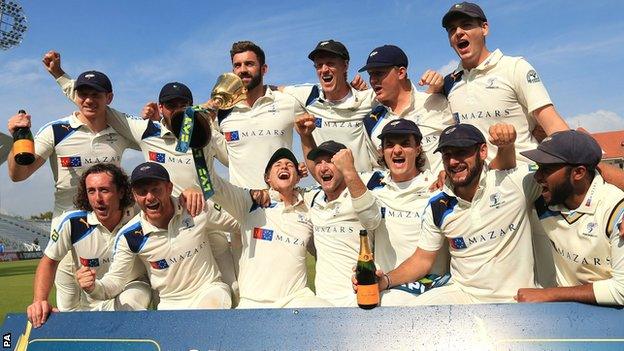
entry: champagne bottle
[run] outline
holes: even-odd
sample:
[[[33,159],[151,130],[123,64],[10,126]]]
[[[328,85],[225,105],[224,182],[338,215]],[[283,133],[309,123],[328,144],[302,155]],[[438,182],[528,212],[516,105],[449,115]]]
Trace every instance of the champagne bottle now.
[[[371,309],[377,306],[380,301],[380,297],[377,277],[375,273],[376,269],[366,230],[361,230],[359,234],[360,236],[360,249],[356,269],[356,278],[358,282],[357,301],[359,307],[365,309]]]
[[[26,127],[20,127],[15,129],[12,136],[14,141],[13,145],[13,149],[14,159],[17,164],[26,166],[31,164],[35,161],[34,150],[34,139],[32,134],[30,128]],[[19,110],[18,113],[21,114],[27,113],[23,110]]]

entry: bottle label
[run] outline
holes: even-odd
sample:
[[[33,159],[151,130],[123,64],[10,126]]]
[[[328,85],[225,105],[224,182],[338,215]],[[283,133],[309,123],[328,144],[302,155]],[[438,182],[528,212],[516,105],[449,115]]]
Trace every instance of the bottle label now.
[[[16,155],[22,153],[27,153],[34,154],[34,143],[32,140],[26,139],[22,139],[15,141],[13,144],[13,149],[14,155]]]
[[[365,305],[374,305],[378,304],[380,300],[378,284],[377,283],[369,285],[358,285],[357,296],[357,300],[358,304]]]

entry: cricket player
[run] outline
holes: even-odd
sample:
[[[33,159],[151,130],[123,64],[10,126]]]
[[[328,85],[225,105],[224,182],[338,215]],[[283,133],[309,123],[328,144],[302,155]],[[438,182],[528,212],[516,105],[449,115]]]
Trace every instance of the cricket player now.
[[[386,274],[381,273],[380,290],[419,279],[431,270],[438,250],[448,240],[451,255],[450,268],[452,279],[451,284],[431,290],[415,300],[415,304],[453,304],[513,302],[519,287],[535,287],[531,233],[528,219],[531,208],[529,200],[537,196],[537,191],[526,183],[531,176],[526,166],[517,169],[514,146],[515,132],[510,124],[500,139],[490,139],[498,148],[497,156],[487,168],[485,163],[488,153],[486,139],[477,128],[469,124],[460,124],[448,128],[441,135],[437,151],[441,152],[447,178],[441,193],[431,198],[425,212],[422,227],[422,237],[415,252],[395,269]],[[509,169],[500,171],[494,169]]]
[[[382,163],[386,169],[382,171],[358,174],[354,166],[352,154],[348,149],[340,150],[333,158],[334,163],[344,176],[353,204],[354,210],[364,227],[375,232],[374,248],[375,262],[382,271],[389,271],[395,268],[414,253],[422,236],[420,227],[423,213],[430,197],[436,195],[439,191],[429,191],[430,186],[437,178],[429,169],[425,168],[425,155],[421,144],[422,136],[419,128],[411,119],[399,118],[386,124],[378,136],[382,144]],[[448,244],[439,251],[429,275],[420,281],[400,285],[383,292],[381,303],[386,306],[407,305],[421,294],[432,288],[444,285],[449,279],[449,261]]]
[[[215,195],[212,199],[235,217],[242,227],[242,251],[238,280],[240,288],[240,299],[239,308],[321,307],[332,305],[318,297],[306,286],[307,280],[306,253],[314,254],[313,228],[309,216],[309,211],[301,193],[295,188],[301,177],[299,173],[297,160],[291,151],[285,148],[280,148],[274,152],[267,163],[264,174],[266,182],[279,197],[276,201],[272,201],[267,208],[262,208],[254,203],[253,197],[249,190],[235,186],[223,180],[216,174],[210,175],[214,179]]]
[[[521,302],[573,301],[601,305],[624,305],[624,240],[620,235],[624,213],[624,192],[613,185],[607,183],[596,169],[602,157],[602,150],[596,141],[589,135],[581,132],[571,130],[555,133],[543,140],[536,149],[522,152],[525,157],[537,163],[539,168],[535,173],[534,184],[541,192],[539,198],[534,202],[543,232],[550,239],[557,275],[557,287],[543,289],[527,288],[519,288],[516,299]]]
[[[489,33],[489,24],[483,10],[476,4],[468,2],[454,4],[443,17],[442,25],[448,33],[449,42],[461,61],[459,67],[445,78],[443,91],[448,98],[450,106],[457,123],[466,123],[474,125],[483,133],[488,133],[489,126],[499,123],[513,124],[517,132],[516,148],[518,152],[534,149],[538,142],[531,132],[537,127],[541,127],[548,136],[556,131],[567,130],[568,126],[557,112],[540,77],[534,68],[524,58],[506,56],[498,49],[492,52],[486,47],[486,38]],[[496,155],[496,149],[490,143],[488,161]],[[521,161],[529,162],[523,155],[516,155]]]
[[[370,128],[374,123],[375,117],[371,118],[370,114],[375,102],[375,92],[371,89],[365,89],[365,84],[358,84],[362,78],[358,76],[349,85],[347,78],[350,55],[345,45],[338,41],[330,39],[321,41],[307,57],[313,62],[319,83],[314,85],[307,84],[284,87],[283,91],[294,96],[305,111],[315,117],[314,139],[317,145],[329,140],[341,143],[354,152],[354,157],[357,170],[361,172],[368,171],[379,167],[377,149],[371,139]],[[435,72],[429,71],[423,75],[420,82],[424,85],[434,84],[436,77]]]
[[[147,104],[144,108],[144,112],[149,118],[145,120],[127,115],[112,108],[108,108],[106,115],[108,122],[117,132],[138,145],[146,161],[157,162],[164,166],[170,175],[173,186],[173,196],[178,196],[184,193],[189,196],[194,193],[202,194],[200,181],[197,171],[198,167],[207,170],[214,168],[214,157],[227,166],[228,159],[223,136],[217,132],[212,133],[212,142],[202,149],[202,153],[194,155],[192,150],[181,152],[176,150],[177,137],[172,131],[172,122],[171,117],[176,110],[187,107],[193,104],[192,92],[184,83],[172,82],[164,85],[159,94],[159,105]],[[236,269],[228,239],[225,233],[210,233],[211,247],[216,259],[224,281],[232,287],[234,302],[237,298]],[[75,84],[61,67],[61,57],[59,53],[50,50],[43,58],[44,65],[70,99],[74,97],[73,88]],[[211,201],[207,199],[207,205],[212,207],[223,216],[224,221],[232,220],[230,215],[222,211]]]
[[[128,178],[122,169],[112,164],[101,163],[90,167],[81,175],[74,203],[78,210],[66,212],[53,232],[35,273],[33,302],[27,309],[28,317],[35,329],[45,323],[49,314],[53,309],[48,299],[59,262],[70,252],[77,267],[88,267],[94,270],[97,277],[101,278],[109,269],[112,262],[114,239],[117,231],[134,216],[133,201]],[[137,310],[146,309],[150,301],[151,291],[148,283],[137,279],[145,276],[145,267],[137,264],[132,267],[129,273],[129,282],[124,287],[120,294],[109,300],[101,301],[91,299],[78,288],[79,294],[71,296],[64,293],[61,297],[70,301],[63,301],[61,312],[68,306],[70,311],[88,311]]]
[[[161,164],[153,162],[145,162],[136,167],[132,172],[131,179],[132,192],[141,212],[120,229],[116,238],[114,260],[108,272],[101,278],[96,280],[96,271],[87,267],[81,268],[76,275],[81,287],[94,299],[105,300],[117,295],[130,278],[129,271],[137,258],[147,269],[151,287],[159,293],[160,301],[157,309],[189,309],[230,308],[231,302],[229,287],[221,279],[211,248],[207,233],[213,231],[237,232],[240,228],[234,220],[225,221],[213,207],[207,207],[200,215],[193,217],[172,195],[173,187],[168,172]]]
[[[8,169],[10,178],[14,181],[21,181],[27,179],[49,159],[55,184],[53,217],[51,231],[57,227],[62,213],[73,209],[73,200],[80,177],[88,168],[97,163],[111,163],[119,166],[125,148],[134,147],[131,142],[124,138],[107,124],[106,111],[113,98],[112,85],[108,77],[103,73],[96,71],[86,71],[79,75],[72,89],[73,100],[78,107],[77,111],[66,117],[51,122],[43,126],[35,135],[35,160],[32,164],[25,166],[15,163],[12,152],[8,158]],[[65,306],[63,302],[72,300],[63,296],[77,296],[80,292],[76,288],[71,255],[59,264],[55,278],[55,283],[57,290],[57,305],[60,310],[70,310],[73,306]],[[31,116],[27,114],[17,114],[9,119],[8,124],[9,133],[13,133],[16,127],[31,127]]]
[[[360,245],[359,231],[364,229],[355,212],[343,175],[331,159],[342,149],[346,149],[346,145],[329,140],[316,146],[312,133],[315,127],[315,117],[305,114],[298,117],[295,126],[301,137],[303,152],[308,168],[320,186],[304,193],[304,200],[309,209],[309,214],[313,229],[314,242],[317,254],[315,284],[317,296],[338,307],[357,306],[355,296],[352,291],[350,280],[352,269],[356,264]],[[374,232],[369,232],[370,240],[374,240]]]
[[[301,85],[286,87],[282,91],[292,95],[306,112],[314,116],[316,127],[313,134],[316,145],[331,140],[343,144],[353,151],[356,164],[357,171],[370,171],[377,166],[377,153],[374,146],[366,132],[363,122],[364,117],[371,111],[375,93],[369,89],[361,91],[350,86],[347,79],[348,67],[350,58],[348,50],[341,42],[331,39],[320,41],[312,52],[307,56],[314,64],[319,83],[315,85]]]
[[[220,110],[217,115],[218,129],[225,137],[229,159],[229,179],[232,184],[251,189],[262,189],[267,187],[263,175],[265,160],[269,159],[273,152],[281,147],[292,149],[292,136],[295,117],[303,111],[293,97],[278,91],[276,87],[264,85],[263,78],[268,71],[264,51],[257,45],[249,41],[241,41],[233,44],[230,53],[234,73],[242,79],[247,91],[247,98],[228,110]]]
[[[375,93],[376,105],[364,120],[364,124],[376,150],[384,147],[378,137],[383,129],[388,123],[397,119],[407,119],[416,123],[422,136],[419,142],[426,161],[425,167],[431,170],[437,175],[442,168],[441,157],[434,152],[441,132],[447,127],[455,124],[446,99],[443,95],[418,91],[407,75],[408,57],[401,48],[393,45],[383,45],[372,50],[365,64],[358,72],[368,72],[371,87]],[[433,71],[429,71],[419,80],[419,85],[435,85],[442,82],[443,78]],[[426,83],[427,78],[435,81]],[[430,79],[428,75],[432,75]]]

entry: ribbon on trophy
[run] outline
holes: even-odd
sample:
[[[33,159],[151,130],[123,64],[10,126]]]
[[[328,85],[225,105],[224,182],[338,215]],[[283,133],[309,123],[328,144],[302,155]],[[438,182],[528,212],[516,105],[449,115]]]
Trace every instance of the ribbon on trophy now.
[[[204,153],[203,148],[209,144],[211,133],[209,118],[210,111],[232,108],[237,103],[245,99],[247,91],[241,79],[236,75],[232,73],[225,73],[218,77],[217,82],[212,91],[211,96],[211,100],[201,105],[190,106],[183,110],[174,111],[171,118],[173,131],[178,139],[176,146],[176,152],[185,153],[191,148],[195,166],[199,182],[205,199],[209,198],[215,193],[210,178]],[[198,129],[194,133],[194,127]]]
[[[187,107],[184,111],[180,132],[178,137],[178,141],[176,147],[176,152],[186,153],[190,146],[191,137],[193,130],[195,122],[195,112],[201,108],[200,106],[190,106],[192,107]]]
[[[196,172],[199,180],[201,190],[202,190],[205,199],[209,199],[214,193],[214,189],[208,171],[204,153],[202,148],[192,148],[193,157],[195,165]]]

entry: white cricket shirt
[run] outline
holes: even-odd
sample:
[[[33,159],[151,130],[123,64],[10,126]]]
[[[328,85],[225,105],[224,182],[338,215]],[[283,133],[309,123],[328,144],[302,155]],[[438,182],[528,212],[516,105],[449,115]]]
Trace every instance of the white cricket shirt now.
[[[532,175],[525,170],[515,169],[506,171],[484,170],[480,177],[479,186],[471,203],[455,196],[448,181],[441,193],[431,198],[424,215],[422,238],[418,245],[424,250],[435,251],[441,248],[444,240],[448,240],[451,258],[450,267],[452,279],[462,291],[471,295],[481,302],[512,302],[519,288],[535,287],[534,278],[534,264],[529,217],[532,202],[538,195],[538,189],[531,187]]]
[[[545,87],[536,71],[527,61],[520,57],[504,56],[501,51],[497,49],[488,56],[480,65],[473,69],[467,71],[460,65],[454,74],[461,74],[461,79],[455,82],[448,95],[450,106],[457,123],[467,123],[476,126],[487,138],[489,131],[489,127],[497,123],[504,123],[511,124],[516,128],[517,138],[515,142],[517,156],[519,160],[530,163],[520,152],[537,148],[538,143],[531,133],[537,123],[532,114],[536,109],[552,104]],[[488,143],[488,162],[495,157],[497,148]]]

